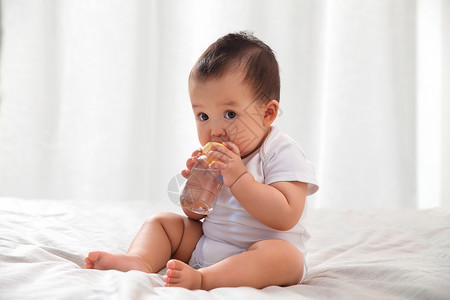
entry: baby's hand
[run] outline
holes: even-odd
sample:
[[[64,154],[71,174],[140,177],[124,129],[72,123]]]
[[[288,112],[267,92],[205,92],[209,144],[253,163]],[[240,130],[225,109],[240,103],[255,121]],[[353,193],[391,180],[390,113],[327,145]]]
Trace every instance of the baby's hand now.
[[[202,150],[203,149],[199,148],[192,153],[191,157],[187,160],[186,165],[187,169],[183,170],[182,171],[181,173],[183,177],[188,178],[191,172],[191,170],[197,162],[199,157],[202,155]]]
[[[227,187],[231,187],[238,178],[248,171],[242,161],[238,147],[232,142],[224,142],[225,147],[214,145],[211,146],[211,151],[206,154],[209,157],[211,157],[217,160],[210,164],[210,168],[216,169],[220,169],[223,177],[224,183]]]

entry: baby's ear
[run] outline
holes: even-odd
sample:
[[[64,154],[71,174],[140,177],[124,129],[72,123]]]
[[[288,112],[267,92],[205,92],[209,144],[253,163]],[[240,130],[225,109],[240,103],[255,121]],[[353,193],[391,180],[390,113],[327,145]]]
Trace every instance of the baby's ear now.
[[[277,116],[278,112],[279,104],[277,100],[271,100],[266,103],[265,103],[264,122],[264,126],[269,126],[273,123]]]

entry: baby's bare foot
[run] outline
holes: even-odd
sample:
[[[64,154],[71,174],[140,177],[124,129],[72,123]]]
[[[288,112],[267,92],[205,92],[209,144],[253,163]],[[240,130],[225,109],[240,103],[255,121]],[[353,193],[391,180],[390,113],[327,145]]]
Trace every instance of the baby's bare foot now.
[[[173,259],[168,261],[167,265],[166,278],[166,282],[165,287],[182,287],[193,290],[197,289],[201,289],[202,281],[202,274],[188,265],[178,260]]]
[[[153,269],[152,271],[138,255],[121,254],[111,253],[100,251],[94,251],[89,253],[85,260],[85,269],[112,270],[110,269],[117,270],[125,272],[132,270],[136,270],[145,272],[149,273],[153,273]]]

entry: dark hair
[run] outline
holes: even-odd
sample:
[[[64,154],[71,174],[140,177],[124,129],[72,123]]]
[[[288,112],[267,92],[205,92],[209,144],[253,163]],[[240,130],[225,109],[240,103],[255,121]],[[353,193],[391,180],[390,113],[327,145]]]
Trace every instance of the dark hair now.
[[[190,74],[189,78],[200,80],[204,80],[212,78],[219,78],[232,68],[237,68],[245,72],[245,76],[243,82],[249,85],[255,98],[264,103],[273,99],[280,101],[280,80],[278,63],[271,48],[263,42],[248,32],[240,32],[226,35],[220,38],[208,47],[206,51],[202,54],[194,66]]]

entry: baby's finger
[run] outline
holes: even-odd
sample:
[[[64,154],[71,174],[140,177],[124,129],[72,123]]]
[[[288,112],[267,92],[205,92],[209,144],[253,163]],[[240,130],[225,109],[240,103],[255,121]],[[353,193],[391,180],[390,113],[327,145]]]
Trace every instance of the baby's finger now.
[[[184,178],[188,179],[189,176],[191,172],[190,170],[183,170],[182,169],[181,174]]]
[[[234,154],[235,152],[235,154],[240,156],[240,151],[236,144],[235,144],[231,142],[225,142],[224,144],[226,145],[228,149],[230,149]]]
[[[189,170],[192,169],[198,160],[198,157],[192,157],[188,159],[186,163],[186,166]]]
[[[198,156],[202,155],[202,148],[198,148],[200,149],[197,149],[193,152],[191,156],[194,157],[200,157]]]
[[[226,147],[221,146],[217,145],[213,145],[215,144],[211,145],[211,151],[223,153],[224,155],[229,156],[227,155],[230,150]]]
[[[230,154],[232,154],[231,151],[223,147],[220,147],[220,146],[216,148],[219,150],[213,149],[213,151],[209,151],[209,152],[205,154],[209,157],[222,162],[226,162],[231,158]]]
[[[219,161],[215,161],[213,162],[208,166],[212,169],[214,169],[225,170],[227,166],[227,164]]]

